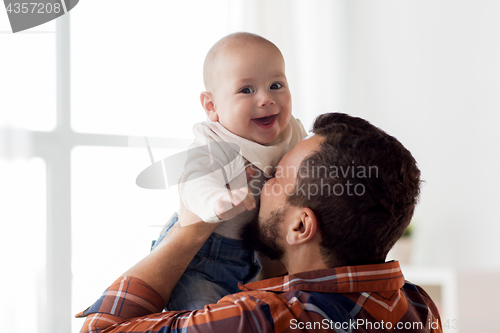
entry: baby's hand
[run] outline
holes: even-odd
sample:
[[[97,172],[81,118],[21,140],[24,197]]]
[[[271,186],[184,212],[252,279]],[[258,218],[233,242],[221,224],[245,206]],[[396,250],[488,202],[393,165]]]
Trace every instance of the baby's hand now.
[[[216,201],[215,205],[214,210],[218,217],[222,220],[227,220],[247,210],[251,210],[256,207],[256,203],[252,193],[248,190],[247,186],[239,189],[228,191],[228,193]]]
[[[257,171],[256,170],[251,167],[253,166],[247,166],[245,169],[245,170],[247,181],[250,181],[253,177],[257,175]]]
[[[223,220],[227,220],[247,210],[253,210],[256,206],[255,198],[247,186],[237,189],[228,191],[228,193],[216,201],[214,206],[214,210],[219,219]],[[249,181],[252,177],[256,175],[256,171],[250,167],[246,167],[246,173],[247,181]]]

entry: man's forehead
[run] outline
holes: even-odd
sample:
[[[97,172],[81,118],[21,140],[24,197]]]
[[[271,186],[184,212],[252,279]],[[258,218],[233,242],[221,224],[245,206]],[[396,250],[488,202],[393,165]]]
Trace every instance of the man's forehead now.
[[[318,135],[314,135],[304,139],[298,143],[295,147],[284,156],[278,165],[276,173],[276,177],[287,178],[292,178],[294,179],[298,171],[303,160],[308,156],[314,151],[319,151],[320,145],[324,138]]]

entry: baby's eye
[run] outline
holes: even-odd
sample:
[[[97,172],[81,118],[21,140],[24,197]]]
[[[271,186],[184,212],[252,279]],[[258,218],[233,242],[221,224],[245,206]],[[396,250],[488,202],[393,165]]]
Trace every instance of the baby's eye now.
[[[275,90],[280,89],[283,85],[280,83],[273,83],[270,88],[270,89],[274,89]]]
[[[242,89],[241,88],[240,93],[248,94],[254,92],[253,88],[249,87],[246,87]]]

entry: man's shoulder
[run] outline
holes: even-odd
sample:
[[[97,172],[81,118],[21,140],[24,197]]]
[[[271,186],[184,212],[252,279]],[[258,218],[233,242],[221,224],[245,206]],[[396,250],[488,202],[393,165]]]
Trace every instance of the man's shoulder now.
[[[428,294],[423,288],[418,285],[406,280],[405,281],[405,285],[404,283],[403,289],[405,292],[406,297],[411,299],[414,298],[420,298],[430,301],[428,302],[433,302],[431,298]]]
[[[220,300],[218,305],[237,305],[262,314],[276,325],[296,326],[298,328],[323,328],[337,325],[349,327],[355,327],[359,331],[371,332],[374,326],[384,322],[391,326],[404,325],[408,322],[420,324],[423,331],[440,331],[440,324],[439,314],[436,306],[427,293],[419,286],[406,281],[400,289],[389,292],[362,292],[344,293],[289,289],[284,291],[268,290],[249,290],[227,296]],[[379,306],[386,299],[391,301],[386,306]],[[396,313],[399,319],[394,319]],[[418,311],[413,311],[416,306]]]
[[[321,313],[330,318],[343,319],[350,317],[349,313],[357,304],[344,294],[336,293],[299,290],[273,291],[261,290],[249,290],[226,296],[219,301],[218,304],[229,303],[235,304],[242,302],[256,306],[260,306],[264,309],[279,309],[280,316],[284,316],[287,311],[296,315],[302,312],[311,313],[309,312]]]
[[[437,308],[434,302],[426,291],[420,286],[405,280],[405,285],[404,283],[403,289],[407,299],[411,300],[414,303],[425,305],[435,314],[438,314]]]

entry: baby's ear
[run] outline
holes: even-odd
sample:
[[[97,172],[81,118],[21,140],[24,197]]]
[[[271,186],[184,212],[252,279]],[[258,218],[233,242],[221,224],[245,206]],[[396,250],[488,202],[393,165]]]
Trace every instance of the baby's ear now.
[[[205,91],[200,94],[200,100],[203,107],[207,115],[211,121],[216,122],[218,121],[218,116],[216,112],[216,108],[215,103],[214,103],[212,94],[208,92]]]

